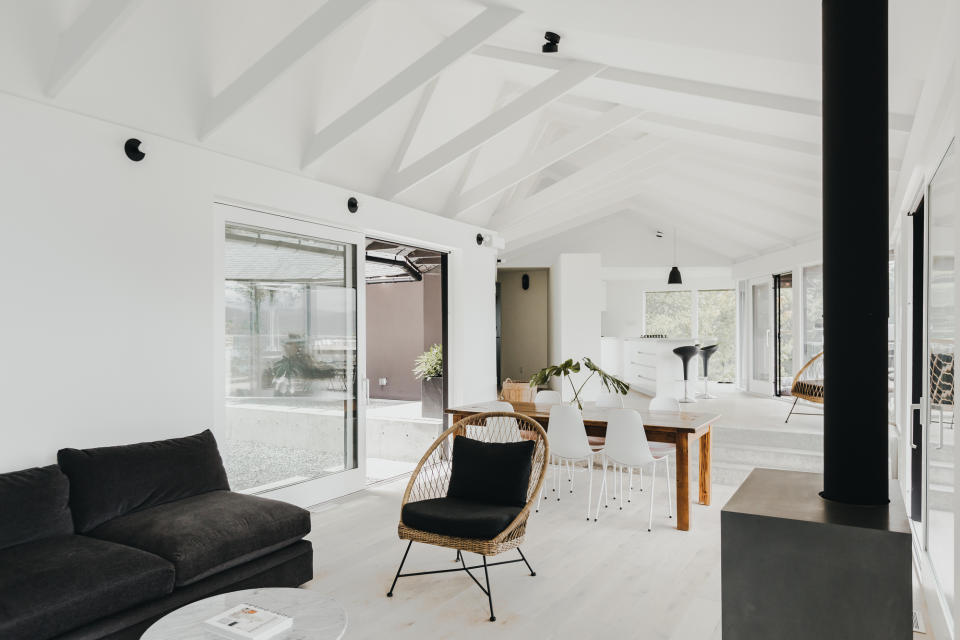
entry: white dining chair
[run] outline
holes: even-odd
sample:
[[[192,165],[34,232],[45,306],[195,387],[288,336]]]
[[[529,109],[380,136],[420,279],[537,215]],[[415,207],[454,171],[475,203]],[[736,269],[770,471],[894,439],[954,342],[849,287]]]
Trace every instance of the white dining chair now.
[[[559,391],[551,390],[539,390],[535,397],[534,402],[540,404],[562,404],[562,397]]]
[[[589,476],[589,488],[587,502],[586,519],[588,520],[591,505],[595,456],[601,455],[603,451],[595,451],[589,445],[581,413],[576,407],[563,404],[551,406],[548,430],[548,438],[551,456],[559,463],[554,479],[557,500],[560,501],[560,468],[566,465],[571,475],[576,462],[585,462]],[[574,493],[574,484],[571,476],[570,481],[570,493]],[[537,511],[538,511],[543,494],[538,499]]]
[[[650,400],[649,411],[656,411],[679,412],[681,406],[678,398],[669,396],[656,396]],[[666,455],[675,452],[676,445],[674,443],[650,442],[649,445],[655,455]],[[641,479],[641,491],[642,489],[642,477]]]
[[[649,407],[649,411],[680,411],[680,403],[678,398],[667,396],[656,396],[651,399]]]
[[[652,531],[653,505],[657,465],[662,462],[665,466],[667,485],[667,515],[672,519],[672,500],[671,496],[669,460],[668,456],[654,454],[647,440],[642,418],[637,411],[630,409],[611,410],[608,417],[606,436],[606,445],[603,451],[603,476],[594,521],[598,520],[601,501],[606,508],[607,485],[607,475],[606,470],[608,462],[627,469],[652,467],[648,531]],[[613,480],[620,483],[621,505],[622,511],[623,483],[623,473],[616,473]]]
[[[596,401],[595,406],[599,408],[623,408],[623,396],[620,394],[607,391],[602,391]]]

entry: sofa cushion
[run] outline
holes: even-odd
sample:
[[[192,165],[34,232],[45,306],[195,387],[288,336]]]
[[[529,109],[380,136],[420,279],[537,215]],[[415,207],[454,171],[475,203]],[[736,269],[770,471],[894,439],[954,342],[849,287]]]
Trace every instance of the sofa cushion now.
[[[474,501],[447,497],[407,503],[402,509],[401,520],[406,526],[423,531],[456,537],[480,539],[492,539],[501,533],[517,517],[524,507],[485,504]]]
[[[184,586],[289,545],[305,536],[311,530],[310,515],[306,510],[283,502],[225,491],[215,491],[135,512],[107,522],[89,532],[91,536],[144,550],[170,561],[176,567],[176,586]]]
[[[174,568],[170,563],[150,553],[120,545],[79,535],[67,535],[38,540],[0,550],[0,638],[7,640],[44,640],[138,604],[165,596],[173,590]]]
[[[77,533],[84,533],[111,519],[139,510],[212,491],[230,489],[213,433],[206,430],[199,434],[187,437],[128,445],[79,450],[63,449],[58,452],[58,461],[63,471],[70,478],[70,502]]]
[[[0,549],[42,538],[73,534],[74,528],[69,505],[69,481],[56,465],[40,468],[32,468],[0,475]]]
[[[472,500],[483,503],[522,507],[526,504],[535,443],[529,440],[506,443],[487,443],[456,435],[453,443],[451,475],[447,493],[448,497]]]

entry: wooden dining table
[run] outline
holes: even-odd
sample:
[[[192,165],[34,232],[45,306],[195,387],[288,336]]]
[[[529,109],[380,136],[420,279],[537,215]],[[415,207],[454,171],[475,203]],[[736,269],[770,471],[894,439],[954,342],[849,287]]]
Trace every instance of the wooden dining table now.
[[[690,530],[689,460],[691,439],[699,442],[699,504],[710,505],[711,495],[711,426],[721,415],[712,412],[674,411],[640,411],[648,441],[671,443],[676,445],[676,471],[677,529],[685,531]],[[582,413],[587,435],[604,437],[610,409],[596,406],[591,403],[585,403]],[[549,416],[551,403],[512,402],[513,410],[535,420],[549,432]],[[475,414],[499,410],[491,404],[482,402],[445,409],[445,413],[452,415],[454,422]]]

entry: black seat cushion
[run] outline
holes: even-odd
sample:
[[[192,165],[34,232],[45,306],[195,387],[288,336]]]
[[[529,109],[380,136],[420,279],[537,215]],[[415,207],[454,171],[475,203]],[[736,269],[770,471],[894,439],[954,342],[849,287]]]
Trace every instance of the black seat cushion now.
[[[506,443],[487,443],[456,435],[453,445],[451,462],[452,466],[447,496],[493,505],[522,506],[526,505],[534,451],[537,443],[529,440]]]
[[[165,596],[174,589],[174,568],[169,562],[149,553],[117,544],[78,535],[68,535],[38,540],[0,550],[0,638],[7,640],[44,640],[138,604]]]
[[[470,500],[448,497],[407,503],[402,510],[401,519],[406,526],[426,532],[457,537],[489,540],[500,534],[522,511],[524,507],[485,504]]]
[[[79,450],[63,449],[58,452],[58,461],[63,471],[70,479],[70,502],[77,533],[84,533],[109,520],[139,510],[212,491],[230,489],[213,433],[206,430],[199,434],[187,437],[128,445]]]
[[[282,548],[299,540],[310,532],[310,512],[287,503],[225,491],[215,491],[135,512],[112,520],[90,531],[91,536],[145,550],[169,561],[176,567],[176,586],[183,586]]]
[[[69,506],[69,481],[56,465],[40,468],[33,468],[15,472],[0,474],[0,549],[48,537],[70,535],[75,531]]]

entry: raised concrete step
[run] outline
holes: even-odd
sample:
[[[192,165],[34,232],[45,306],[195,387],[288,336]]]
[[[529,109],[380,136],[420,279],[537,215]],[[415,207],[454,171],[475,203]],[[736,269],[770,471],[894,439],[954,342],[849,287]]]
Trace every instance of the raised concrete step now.
[[[953,485],[930,483],[927,497],[929,509],[952,512],[954,509],[954,489]]]
[[[712,460],[717,463],[729,463],[780,469],[816,472],[822,471],[823,460],[822,453],[818,451],[767,446],[749,445],[732,445],[713,443]]]
[[[954,483],[954,467],[952,463],[940,461],[931,460],[928,471],[930,483],[944,485],[948,485],[952,486]]]
[[[748,445],[773,447],[821,452],[823,447],[823,437],[822,430],[802,429],[781,425],[775,427],[765,428],[734,426],[727,426],[720,424],[713,428],[713,444]]]

